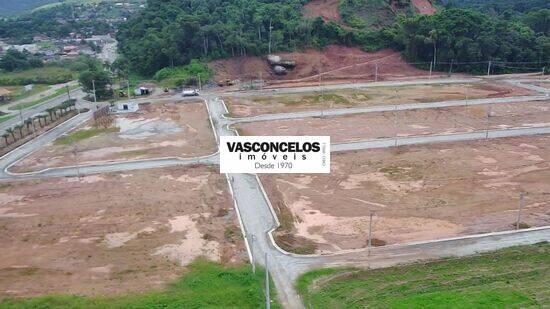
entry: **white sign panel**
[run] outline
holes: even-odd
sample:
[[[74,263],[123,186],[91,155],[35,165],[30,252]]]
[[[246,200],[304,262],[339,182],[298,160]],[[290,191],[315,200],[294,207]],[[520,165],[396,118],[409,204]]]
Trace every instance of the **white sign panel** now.
[[[220,143],[220,173],[226,173],[330,173],[330,136],[221,136]]]

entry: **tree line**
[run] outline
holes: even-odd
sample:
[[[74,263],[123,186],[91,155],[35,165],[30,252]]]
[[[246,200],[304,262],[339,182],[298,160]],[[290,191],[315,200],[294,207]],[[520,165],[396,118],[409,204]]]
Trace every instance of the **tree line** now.
[[[117,36],[124,63],[133,71],[150,77],[159,70],[189,63],[193,59],[210,60],[220,58],[249,55],[263,55],[271,51],[290,51],[306,47],[319,48],[333,43],[361,47],[368,51],[389,47],[403,51],[407,59],[412,62],[488,61],[539,62],[549,61],[550,49],[547,25],[539,21],[530,26],[526,20],[510,19],[462,8],[446,8],[433,15],[397,16],[395,24],[377,29],[367,27],[359,28],[345,27],[332,21],[326,22],[320,18],[307,19],[302,16],[302,8],[306,0],[294,0],[149,0],[146,8],[121,26]],[[462,71],[479,71],[481,66],[462,67]]]

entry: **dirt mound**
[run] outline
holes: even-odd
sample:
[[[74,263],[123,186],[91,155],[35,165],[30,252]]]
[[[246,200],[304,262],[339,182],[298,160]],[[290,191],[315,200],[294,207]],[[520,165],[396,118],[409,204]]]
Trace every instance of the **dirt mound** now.
[[[419,13],[425,15],[431,15],[435,13],[436,13],[436,9],[433,7],[432,3],[428,0],[412,0],[412,3],[415,8],[418,12]]]
[[[326,21],[340,21],[341,17],[338,8],[339,0],[312,0],[305,5],[303,9],[303,14],[305,17],[312,18],[320,17]]]
[[[268,84],[280,86],[306,85],[313,83],[318,83],[320,74],[323,82],[332,81],[346,82],[361,81],[374,81],[378,66],[378,81],[387,80],[412,76],[426,76],[428,72],[417,69],[406,63],[398,52],[388,49],[370,53],[364,51],[358,48],[334,45],[330,45],[322,50],[310,49],[298,52],[276,53],[283,58],[296,62],[296,68],[283,76],[275,75],[263,57],[241,57],[219,60],[210,63],[210,67],[215,71],[215,80],[222,80],[226,79],[239,80],[244,83],[258,79],[262,77]]]

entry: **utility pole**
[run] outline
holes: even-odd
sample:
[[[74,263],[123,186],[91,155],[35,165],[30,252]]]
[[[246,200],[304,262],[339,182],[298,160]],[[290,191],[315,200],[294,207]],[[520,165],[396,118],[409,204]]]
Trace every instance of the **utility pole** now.
[[[93,92],[94,100],[94,104],[97,103],[96,91],[95,84],[95,80],[92,80]]]
[[[488,64],[487,72],[487,76],[490,76],[491,69],[492,63],[492,61],[489,61]]]
[[[73,142],[73,152],[75,160],[76,167],[77,171],[77,176],[80,181],[80,173],[78,157],[78,148],[76,144],[76,143]]]
[[[198,80],[198,86],[199,90],[202,90],[202,87],[200,74],[197,74]]]
[[[253,260],[254,260],[253,249],[253,244],[255,236],[252,234],[250,234],[250,248],[252,260],[251,261],[252,266],[252,270],[254,274],[256,273],[256,269],[255,264]]]
[[[449,70],[449,72],[448,76],[451,77],[453,64],[454,60],[455,59],[451,59]]]
[[[271,54],[272,35],[272,29],[273,29],[272,25],[272,21],[270,18],[269,25],[269,37],[268,50],[268,54]]]
[[[370,249],[372,246],[372,227],[373,215],[373,211],[370,211],[369,220],[369,226],[368,243],[368,248]]]
[[[259,71],[260,83],[260,90],[263,90],[263,80],[262,71]]]
[[[267,251],[265,254],[265,267],[266,269],[265,274],[265,278],[266,296],[266,309],[270,309],[270,288],[269,275],[268,258]]]
[[[487,117],[486,134],[486,139],[488,139],[489,132],[490,126],[490,118],[492,113],[491,106],[489,106],[487,110]]]
[[[66,88],[68,98],[69,102],[71,100],[70,93],[69,85],[67,83]]]
[[[127,92],[128,100],[130,100],[130,88],[129,79],[127,79]]]
[[[432,60],[430,63],[429,76],[430,79],[432,76],[433,67],[434,63]]]
[[[519,197],[519,202],[518,213],[516,225],[516,230],[519,230],[520,227],[521,211],[523,207],[524,201],[524,193],[522,192]]]
[[[379,70],[378,64],[375,64],[375,82],[378,82],[378,68]]]

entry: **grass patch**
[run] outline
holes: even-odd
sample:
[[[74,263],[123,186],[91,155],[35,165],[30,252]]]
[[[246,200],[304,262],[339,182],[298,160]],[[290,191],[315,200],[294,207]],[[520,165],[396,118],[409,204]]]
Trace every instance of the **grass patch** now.
[[[9,114],[1,116],[0,117],[0,123],[4,122],[16,116],[15,114]]]
[[[40,85],[34,85],[32,89],[33,90],[27,91],[24,90],[24,86],[9,86],[4,88],[6,88],[11,91],[12,91],[11,101],[15,101],[24,99],[30,96],[35,95],[47,90],[51,87],[47,85],[42,85],[38,84]]]
[[[9,110],[18,110],[25,109],[38,105],[47,101],[54,98],[64,94],[67,92],[67,88],[61,88],[59,89],[58,89],[53,93],[47,96],[45,96],[37,100],[23,103],[15,105],[16,106],[9,107]],[[81,86],[76,85],[74,86],[69,87],[69,91],[76,89]]]
[[[0,302],[0,308],[126,308],[263,308],[265,302],[262,288],[264,277],[264,271],[258,267],[254,275],[249,265],[235,268],[227,268],[211,262],[199,260],[189,265],[189,272],[162,291],[154,291],[141,294],[111,297],[49,296],[25,299],[10,299]],[[275,302],[272,308],[280,308]],[[271,299],[275,299],[274,294]]]
[[[39,84],[45,84],[50,85],[62,83],[70,81],[76,77],[76,73],[67,68],[55,65],[48,65],[43,67],[14,72],[3,72],[0,76],[0,85],[16,85]]]
[[[76,142],[80,141],[102,134],[119,132],[119,128],[94,128],[90,129],[84,130],[79,130],[59,138],[55,142],[56,145],[69,145]]]
[[[520,246],[464,258],[448,259],[432,262],[374,270],[324,269],[309,272],[299,278],[297,287],[304,299],[305,307],[312,308],[394,308],[509,308],[542,307],[550,302],[550,294],[547,287],[550,274],[550,243],[542,243],[529,246]]]

